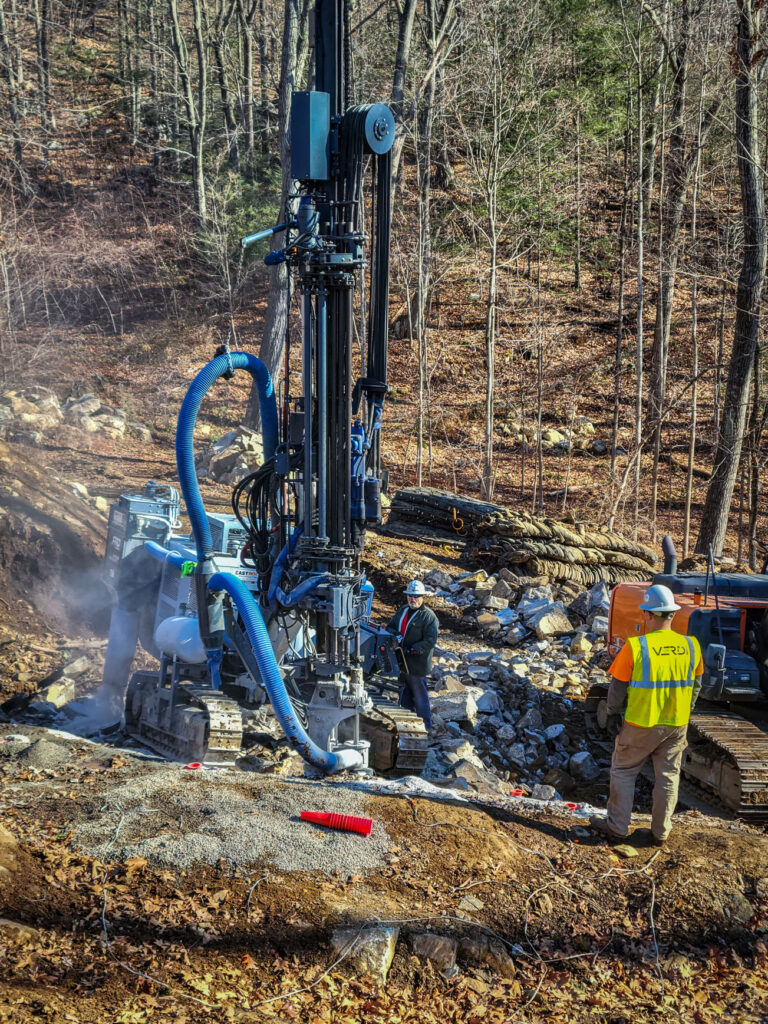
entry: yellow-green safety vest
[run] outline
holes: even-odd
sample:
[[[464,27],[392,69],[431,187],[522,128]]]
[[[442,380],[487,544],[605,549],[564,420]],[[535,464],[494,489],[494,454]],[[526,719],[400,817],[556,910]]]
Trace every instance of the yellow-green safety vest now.
[[[668,630],[660,630],[638,637],[630,637],[628,641],[634,657],[634,667],[628,689],[628,699],[625,719],[628,723],[642,727],[687,725],[690,719],[695,670],[700,658],[700,646],[696,639]]]

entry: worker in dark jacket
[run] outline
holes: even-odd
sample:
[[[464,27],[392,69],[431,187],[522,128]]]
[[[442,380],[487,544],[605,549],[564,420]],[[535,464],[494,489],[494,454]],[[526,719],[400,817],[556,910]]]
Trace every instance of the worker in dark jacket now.
[[[431,673],[432,658],[438,637],[438,621],[433,611],[424,605],[426,590],[421,580],[412,580],[405,590],[407,604],[400,607],[388,624],[387,629],[397,635],[404,658],[405,666],[399,677],[401,706],[418,714],[429,731],[432,727],[431,711],[426,677]]]

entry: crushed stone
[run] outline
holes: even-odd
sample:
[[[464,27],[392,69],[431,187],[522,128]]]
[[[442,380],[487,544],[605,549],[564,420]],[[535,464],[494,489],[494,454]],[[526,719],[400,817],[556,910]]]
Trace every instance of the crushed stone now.
[[[196,863],[215,865],[223,860],[230,868],[265,860],[283,872],[358,873],[381,866],[392,843],[383,825],[375,820],[370,836],[340,831],[300,821],[301,810],[329,810],[344,814],[365,815],[366,794],[341,785],[301,780],[286,782],[266,777],[224,772],[187,772],[180,766],[165,766],[108,791],[96,818],[76,825],[71,845],[104,861],[138,856],[156,864],[184,870]]]
[[[41,769],[55,768],[62,764],[70,758],[70,752],[66,746],[44,739],[40,739],[26,746],[18,753],[18,761],[30,767]]]

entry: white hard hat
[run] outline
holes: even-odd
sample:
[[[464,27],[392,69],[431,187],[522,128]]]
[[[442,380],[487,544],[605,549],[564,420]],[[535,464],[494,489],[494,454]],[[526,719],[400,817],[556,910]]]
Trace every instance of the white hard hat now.
[[[407,586],[404,593],[409,596],[426,596],[426,589],[422,581],[418,580],[411,580]]]
[[[670,613],[681,609],[675,601],[673,593],[667,586],[657,584],[651,586],[646,592],[644,596],[644,601],[638,607],[643,610],[654,613]]]

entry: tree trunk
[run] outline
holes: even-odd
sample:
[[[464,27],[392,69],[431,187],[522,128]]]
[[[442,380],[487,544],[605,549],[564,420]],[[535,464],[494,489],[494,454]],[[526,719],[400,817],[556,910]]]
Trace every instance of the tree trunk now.
[[[282,174],[281,207],[285,212],[291,194],[296,190],[296,184],[290,173],[291,156],[290,111],[293,92],[298,86],[297,76],[302,57],[300,52],[304,24],[308,16],[309,6],[308,0],[286,0],[285,6],[279,94],[279,113],[280,151]],[[289,321],[288,269],[284,262],[270,268],[270,282],[267,308],[259,355],[273,377],[277,376],[282,359]],[[253,428],[258,424],[258,392],[255,384],[251,389],[245,419],[245,424]]]
[[[394,190],[398,177],[402,149],[405,139],[404,115],[405,109],[405,90],[417,5],[416,0],[404,0],[398,21],[398,36],[392,87],[390,98],[390,106],[396,122],[396,136],[392,152],[392,181]]]
[[[766,259],[765,174],[760,158],[757,118],[757,96],[764,58],[761,50],[762,6],[759,0],[740,0],[736,48],[737,68],[735,108],[735,131],[744,234],[743,257],[737,288],[734,339],[712,476],[707,492],[697,544],[697,552],[706,552],[710,544],[717,555],[722,551],[728,524],[728,516],[740,460],[751,378],[757,344]]]
[[[21,123],[19,85],[13,55],[11,42],[8,32],[4,6],[5,0],[0,0],[0,53],[2,57],[8,93],[7,101],[9,115],[11,123],[11,131],[13,155],[18,171],[22,173],[22,148],[20,127]]]
[[[225,10],[220,4],[216,17],[213,38],[213,48],[215,60],[215,73],[218,80],[227,138],[229,163],[233,172],[238,174],[240,170],[238,131],[234,110],[234,104],[224,60],[224,45],[226,33],[233,13],[235,0],[230,0]]]

